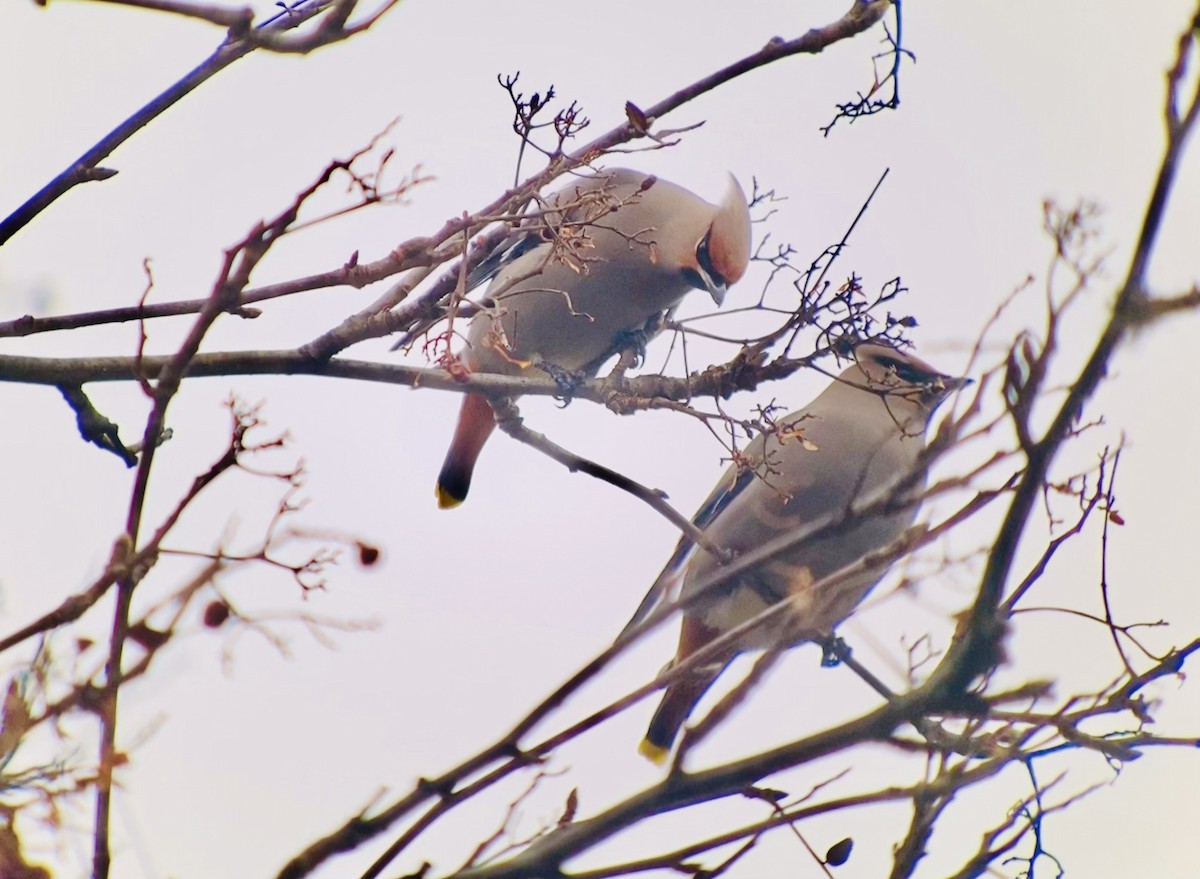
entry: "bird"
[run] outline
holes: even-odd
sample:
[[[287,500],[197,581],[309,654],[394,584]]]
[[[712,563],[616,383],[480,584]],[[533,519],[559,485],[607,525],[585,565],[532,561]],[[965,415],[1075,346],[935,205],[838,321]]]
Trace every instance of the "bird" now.
[[[467,280],[468,287],[493,275],[480,311],[472,319],[459,360],[464,370],[518,376],[550,373],[555,376],[594,375],[612,353],[653,333],[655,323],[694,289],[705,290],[720,307],[729,286],[741,279],[750,261],[751,223],[746,195],[732,174],[723,200],[714,206],[678,184],[630,169],[617,168],[578,178],[544,200],[544,208],[528,219]],[[466,393],[448,453],[437,480],[435,492],[439,508],[455,508],[466,498],[477,458],[495,425],[494,413],[485,394]]]
[[[783,648],[830,636],[885,574],[890,562],[871,567],[816,593],[810,587],[817,581],[896,541],[915,520],[919,503],[899,501],[773,558],[724,583],[703,587],[729,559],[751,551],[775,537],[844,515],[853,503],[887,495],[898,486],[915,493],[925,482],[919,468],[929,420],[940,403],[971,380],[946,375],[911,354],[888,345],[863,343],[853,349],[852,363],[807,406],[776,421],[773,430],[761,433],[747,445],[740,464],[731,465],[692,521],[725,559],[697,546],[685,535],[618,640],[628,639],[656,609],[675,600],[685,603],[677,653],[671,665],[678,665],[711,642],[783,600],[793,602],[788,612],[757,628],[668,685],[638,751],[657,765],[666,762],[682,727],[705,692],[738,653],[749,650]]]

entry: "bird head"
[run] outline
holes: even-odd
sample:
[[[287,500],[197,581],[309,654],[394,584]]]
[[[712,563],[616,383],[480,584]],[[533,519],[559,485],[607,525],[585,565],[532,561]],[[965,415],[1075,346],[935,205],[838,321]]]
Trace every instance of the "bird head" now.
[[[751,243],[751,230],[749,208],[744,192],[731,173],[726,194],[715,210],[711,223],[695,247],[695,267],[690,267],[689,276],[693,285],[708,292],[718,306],[722,304],[728,287],[739,280],[745,272],[749,262]]]
[[[955,391],[972,383],[972,379],[944,374],[914,355],[888,346],[868,343],[858,345],[854,350],[855,366],[847,370],[852,381],[865,379],[865,388],[886,397],[890,401],[901,401],[915,408],[927,420],[938,406]]]

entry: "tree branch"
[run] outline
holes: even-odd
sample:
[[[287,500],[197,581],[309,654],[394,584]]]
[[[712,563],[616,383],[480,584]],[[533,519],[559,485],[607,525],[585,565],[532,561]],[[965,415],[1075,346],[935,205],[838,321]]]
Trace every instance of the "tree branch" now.
[[[239,36],[232,30],[233,39],[228,39],[206,60],[114,129],[0,223],[0,247],[52,203],[75,186],[85,182],[108,179],[117,174],[115,170],[99,167],[100,163],[126,141],[164,112],[212,77],[257,48],[264,47],[277,51],[309,51],[317,46],[345,38],[368,27],[397,1],[391,0],[367,20],[351,28],[342,28],[355,3],[344,0],[301,0],[256,28]],[[328,10],[333,10],[326,22],[311,35],[298,43],[288,44],[282,36]],[[166,0],[160,8],[175,6],[171,11],[181,12],[184,5]]]

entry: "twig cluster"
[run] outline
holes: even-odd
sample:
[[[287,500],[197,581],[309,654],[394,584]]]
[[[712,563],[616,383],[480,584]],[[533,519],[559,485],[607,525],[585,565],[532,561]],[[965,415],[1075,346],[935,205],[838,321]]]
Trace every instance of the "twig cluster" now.
[[[827,656],[855,671],[880,697],[868,713],[731,762],[691,771],[696,747],[735,710],[779,655],[768,651],[744,679],[686,733],[669,772],[657,783],[584,818],[573,790],[556,820],[528,833],[518,826],[519,809],[554,770],[548,763],[559,746],[579,738],[791,610],[785,600],[623,697],[564,727],[557,710],[635,642],[687,606],[678,602],[658,610],[628,636],[597,655],[487,747],[440,775],[350,818],[286,862],[280,879],[308,876],[334,856],[395,834],[363,879],[381,875],[398,856],[412,856],[427,830],[476,796],[524,773],[528,783],[488,835],[454,868],[423,863],[417,872],[477,879],[540,876],[598,879],[662,869],[713,877],[730,871],[768,832],[789,827],[825,874],[851,856],[852,836],[813,846],[797,826],[806,819],[885,802],[907,802],[912,816],[894,850],[892,877],[909,876],[927,852],[934,829],[961,793],[1019,765],[1029,778],[1029,793],[993,822],[955,875],[977,876],[1000,862],[1030,874],[1054,854],[1048,818],[1091,790],[1072,786],[1065,756],[1099,757],[1118,771],[1152,747],[1197,747],[1197,737],[1159,734],[1145,690],[1157,680],[1181,673],[1200,639],[1155,654],[1134,631],[1155,623],[1119,621],[1112,611],[1107,564],[1109,529],[1122,525],[1115,484],[1121,450],[1105,447],[1087,472],[1060,474],[1063,449],[1088,442],[1097,423],[1084,417],[1114,355],[1131,331],[1200,304],[1200,291],[1154,297],[1146,278],[1185,143],[1200,116],[1200,94],[1182,95],[1198,34],[1195,21],[1168,76],[1167,144],[1130,266],[1087,362],[1056,391],[1058,344],[1098,273],[1094,209],[1047,204],[1043,217],[1053,247],[1044,285],[1045,323],[1006,343],[1005,356],[943,422],[918,469],[936,474],[925,488],[910,473],[835,514],[727,561],[692,598],[807,542],[925,499],[939,512],[886,547],[818,582],[812,592],[825,596],[866,568],[907,558],[986,509],[1003,508],[1002,522],[984,552],[978,591],[946,644],[924,641],[909,650],[905,689],[896,692],[839,641],[825,642]],[[466,374],[450,353],[456,323],[487,304],[466,300],[469,284],[515,227],[534,228],[556,243],[557,258],[587,269],[581,237],[614,206],[603,202],[582,229],[562,222],[563,205],[549,206],[540,193],[555,179],[629,146],[661,149],[688,129],[661,129],[659,119],[696,97],[765,64],[857,36],[897,9],[895,34],[887,32],[889,71],[828,125],[898,106],[902,48],[898,2],[860,0],[839,20],[789,41],[781,39],[644,109],[628,104],[624,123],[581,146],[573,145],[589,123],[575,102],[556,110],[554,87],[525,96],[515,75],[501,78],[520,142],[514,186],[486,204],[367,262],[355,252],[329,271],[256,289],[251,279],[284,235],[368,206],[399,202],[424,179],[418,171],[385,183],[392,154],[378,139],[345,160],[333,161],[273,218],[257,224],[225,253],[207,296],[171,303],[140,303],[123,309],[0,322],[1,337],[191,315],[187,338],[171,356],[150,356],[143,340],[131,356],[65,359],[0,356],[0,380],[55,385],[75,413],[81,436],[136,468],[124,524],[103,573],[56,608],[0,639],[0,653],[36,642],[32,659],[9,681],[0,718],[0,871],[32,876],[12,830],[14,810],[39,810],[51,826],[71,799],[94,797],[93,876],[108,877],[111,793],[128,754],[117,747],[121,694],[189,629],[257,632],[283,647],[271,620],[242,612],[224,582],[234,570],[256,566],[283,573],[304,590],[320,588],[336,554],[313,541],[353,548],[362,565],[374,564],[379,551],[360,538],[288,528],[298,503],[301,468],[258,469],[249,462],[283,446],[283,438],[260,439],[259,411],[232,401],[229,444],[156,525],[145,514],[157,448],[171,437],[168,415],[183,381],[210,375],[311,374],[489,394],[503,431],[564,465],[627,491],[672,521],[689,540],[723,554],[657,491],[565,449],[524,425],[512,397],[537,394],[593,401],[620,413],[667,408],[701,420],[737,462],[741,441],[753,433],[783,430],[772,403],[760,403],[753,418],[724,412],[729,397],[821,364],[863,340],[903,346],[915,319],[899,310],[905,288],[897,276],[870,294],[857,274],[831,280],[858,218],[836,244],[806,262],[789,246],[762,241],[755,258],[770,267],[751,331],[726,335],[711,316],[660,322],[683,363],[682,374],[627,375],[637,357],[623,350],[609,375],[577,382]],[[250,11],[165,0],[120,0],[216,24],[229,32],[214,56],[99,143],[0,225],[0,245],[75,184],[112,175],[98,163],[162,110],[251,50],[304,52],[362,33],[395,4],[390,0],[355,22],[356,0],[305,1],[255,28]],[[1067,614],[1109,631],[1119,672],[1088,692],[1058,698],[1049,680],[1006,682],[1007,634],[1026,614]],[[338,285],[358,287],[397,277],[377,301],[291,351],[200,352],[214,324],[229,317],[259,318],[259,303]],[[170,547],[180,516],[234,472],[277,480],[283,497],[252,549]],[[567,872],[566,864],[627,828],[666,813],[734,796],[764,805],[761,820],[639,858]],[[1101,612],[1031,604],[1062,546],[1099,530]],[[849,767],[861,749],[880,744],[924,767],[919,781],[859,783],[845,767],[793,795],[790,772],[836,758]],[[99,726],[94,759],[24,766],[14,756],[25,741],[80,715]],[[136,382],[151,405],[139,441],[130,444],[88,398],[83,386],[100,381]],[[354,344],[396,333],[402,347],[426,351],[433,365],[366,363],[341,356]],[[192,559],[195,567],[160,600],[133,607],[166,557]],[[66,637],[108,595],[114,599],[109,631],[103,641]],[[349,180],[347,205],[321,217],[304,216],[311,198],[334,179]],[[1017,544],[1041,518],[1049,529],[1042,553],[1025,571],[1017,570]],[[728,345],[724,361],[692,370],[688,339]],[[362,625],[299,615],[315,633]],[[543,169],[520,179],[528,149],[545,161]],[[770,200],[755,188],[756,209]]]

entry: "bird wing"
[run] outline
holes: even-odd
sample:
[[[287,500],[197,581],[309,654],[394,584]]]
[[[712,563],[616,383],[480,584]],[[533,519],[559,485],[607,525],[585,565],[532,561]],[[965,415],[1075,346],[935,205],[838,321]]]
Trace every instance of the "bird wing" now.
[[[541,245],[547,244],[538,231],[521,229],[508,236],[476,266],[468,273],[465,286],[468,292],[493,279],[503,269],[512,264]]]
[[[694,542],[685,534],[678,542],[672,555],[635,612],[618,637],[618,641],[623,639],[643,622],[654,610],[676,598],[688,562],[697,547]],[[706,530],[741,492],[755,480],[756,474],[754,468],[747,467],[740,469],[731,468],[692,518],[692,523],[702,531]]]
[[[541,246],[551,247],[547,233],[548,225],[583,222],[590,218],[598,219],[608,213],[603,204],[582,200],[590,191],[603,189],[613,191],[629,189],[646,176],[624,169],[614,171],[574,179],[545,198],[544,207],[531,206],[532,215],[525,218],[516,230],[496,246],[467,276],[466,287],[469,291],[494,278],[503,270]],[[565,202],[567,206],[565,210],[555,210]]]

